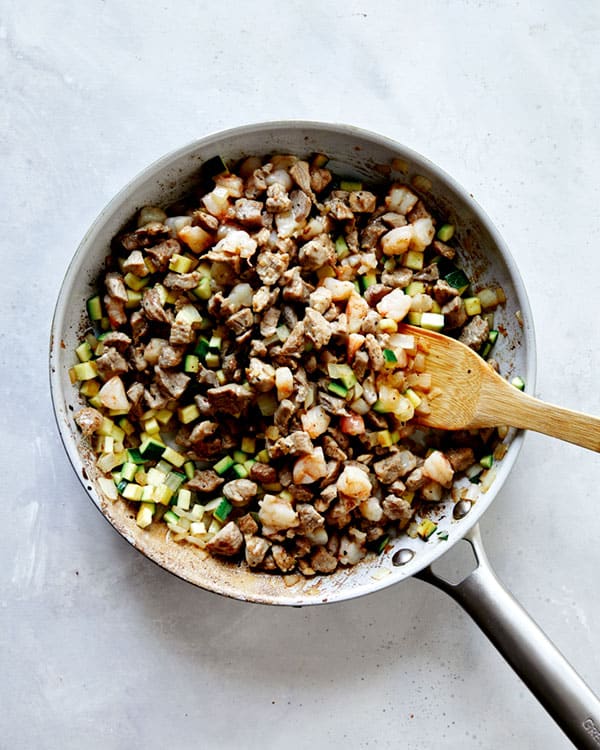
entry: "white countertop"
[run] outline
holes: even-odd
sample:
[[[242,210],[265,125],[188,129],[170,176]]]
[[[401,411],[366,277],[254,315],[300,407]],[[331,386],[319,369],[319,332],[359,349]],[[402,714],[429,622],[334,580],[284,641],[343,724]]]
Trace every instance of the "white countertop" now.
[[[5,428],[1,455],[3,519],[0,546],[0,747],[4,749],[265,748],[566,748],[570,744],[473,623],[442,593],[414,580],[351,603],[301,610],[243,604],[198,590],[167,574],[136,552],[111,529],[88,500],[65,456],[53,420],[47,381],[48,332],[55,299],[68,262],[91,221],[113,194],[151,160],[205,133],[258,120],[296,118],[348,122],[389,135],[433,159],[473,193],[500,229],[518,262],[530,296],[538,340],[538,396],[599,415],[600,171],[598,71],[600,64],[600,8],[597,3],[419,2],[303,2],[215,3],[90,0],[52,2],[5,0],[0,24],[2,196],[1,394]],[[486,546],[499,575],[591,686],[600,691],[598,570],[600,566],[599,456],[545,437],[529,435],[514,472],[481,524]]]

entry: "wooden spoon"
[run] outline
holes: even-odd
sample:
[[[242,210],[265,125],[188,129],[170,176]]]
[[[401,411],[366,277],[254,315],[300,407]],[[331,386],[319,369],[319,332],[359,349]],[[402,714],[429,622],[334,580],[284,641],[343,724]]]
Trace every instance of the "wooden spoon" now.
[[[464,344],[447,336],[420,328],[404,324],[399,327],[399,332],[414,335],[426,350],[426,370],[432,375],[432,388],[438,388],[441,392],[429,401],[430,414],[415,415],[415,421],[427,426],[451,430],[491,427],[505,425],[532,430],[576,444],[595,451],[600,451],[600,419],[543,402],[524,393],[510,384],[498,374],[476,353]]]

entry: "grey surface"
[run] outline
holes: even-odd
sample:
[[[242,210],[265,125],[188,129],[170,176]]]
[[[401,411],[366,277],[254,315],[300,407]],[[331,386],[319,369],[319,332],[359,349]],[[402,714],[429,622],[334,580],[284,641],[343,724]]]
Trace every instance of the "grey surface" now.
[[[567,748],[568,742],[467,617],[440,593],[414,580],[362,600],[310,610],[282,610],[231,602],[189,587],[142,558],[114,533],[87,499],[63,453],[52,418],[47,385],[46,350],[52,308],[66,266],[83,233],[108,199],[147,162],[203,133],[256,120],[290,118],[346,121],[393,136],[439,163],[476,195],[508,241],[529,289],[537,331],[539,368],[537,396],[600,415],[597,307],[600,294],[598,250],[600,145],[597,137],[600,12],[596,3],[402,3],[179,4],[128,2],[5,2],[0,17],[2,199],[1,385],[6,441],[1,455],[3,520],[0,544],[0,748],[249,747],[323,747],[343,741],[347,747],[475,747]],[[512,475],[481,525],[496,571],[593,688],[600,690],[598,569],[600,560],[597,477],[600,457],[580,449],[531,434]]]

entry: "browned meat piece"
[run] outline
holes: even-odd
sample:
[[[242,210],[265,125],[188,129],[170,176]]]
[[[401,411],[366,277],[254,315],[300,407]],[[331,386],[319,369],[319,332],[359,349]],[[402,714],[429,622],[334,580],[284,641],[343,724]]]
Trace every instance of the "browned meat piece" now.
[[[315,510],[319,512],[325,512],[334,500],[336,500],[338,495],[337,487],[334,483],[320,490],[320,497],[317,498],[314,503]]]
[[[155,366],[155,378],[157,383],[163,392],[168,393],[172,398],[179,399],[182,395],[191,379],[188,376],[181,372],[164,369],[159,366]]]
[[[273,169],[270,165],[267,167],[256,169],[247,179],[245,183],[245,194],[247,198],[254,198],[266,191],[267,187],[265,179],[266,175]]]
[[[355,374],[359,381],[362,381],[368,368],[369,360],[369,356],[366,351],[360,350],[355,354],[353,361],[352,367]]]
[[[290,419],[297,409],[297,407],[293,402],[288,399],[283,399],[280,403],[274,414],[274,424],[282,431],[287,430]]]
[[[314,168],[310,170],[310,185],[312,190],[316,193],[320,193],[331,183],[332,175],[330,171],[322,168]]]
[[[237,221],[242,224],[250,227],[262,225],[262,213],[263,205],[261,202],[244,198],[240,198],[235,201],[234,208],[234,215]]]
[[[307,284],[302,277],[298,267],[295,267],[291,270],[286,272],[283,276],[285,284],[282,294],[284,300],[290,302],[300,302],[307,303],[309,299],[310,294],[314,289],[311,285]]]
[[[414,510],[410,504],[403,498],[393,495],[389,495],[384,499],[382,504],[384,515],[391,520],[395,520],[399,521],[399,528],[402,529],[406,527],[413,516]]]
[[[345,461],[348,457],[347,453],[340,447],[333,437],[325,434],[322,439],[322,445],[325,456],[336,461]]]
[[[148,324],[146,319],[142,312],[135,310],[130,317],[130,325],[131,327],[133,340],[136,342],[146,334],[148,329]]]
[[[122,269],[125,274],[130,273],[139,277],[145,277],[148,273],[148,269],[144,261],[143,253],[139,250],[133,250],[128,257],[123,263]]]
[[[256,536],[251,536],[246,539],[245,556],[246,561],[249,567],[257,567],[262,563],[271,544],[263,538]]]
[[[260,323],[260,332],[263,337],[268,338],[276,333],[276,330],[279,323],[281,312],[278,308],[272,307],[265,311],[265,312]]]
[[[271,289],[267,286],[262,286],[254,293],[252,303],[252,308],[255,313],[261,313],[274,305],[277,300],[279,293],[279,288]]]
[[[394,228],[405,226],[407,223],[406,217],[402,214],[397,213],[393,212],[387,212],[380,217],[381,220],[386,223],[389,227]]]
[[[198,285],[202,275],[197,271],[193,271],[189,273],[177,273],[171,272],[167,274],[162,283],[167,287],[179,291],[185,291],[195,289]]]
[[[163,308],[160,295],[158,290],[154,288],[151,288],[144,291],[141,304],[147,319],[170,324],[172,320],[172,315]]]
[[[303,190],[295,190],[290,193],[292,215],[296,222],[302,222],[309,216],[312,206],[310,197]]]
[[[280,278],[288,268],[290,258],[287,253],[273,252],[269,250],[264,250],[257,255],[256,272],[264,285],[271,286],[278,282]]]
[[[178,241],[174,239],[169,239],[152,247],[149,247],[146,252],[151,258],[155,267],[160,271],[163,272],[167,271],[170,259],[175,253],[179,253],[181,251],[181,247]]]
[[[287,488],[293,498],[295,503],[311,503],[313,499],[313,493],[305,487],[300,485],[292,485]]]
[[[241,478],[227,482],[222,489],[223,494],[231,503],[234,507],[243,507],[252,501],[258,491],[258,486],[255,482],[245,478]]]
[[[275,468],[267,464],[257,462],[252,464],[249,475],[253,481],[263,484],[271,484],[277,481],[277,472]]]
[[[449,330],[459,328],[467,321],[467,315],[461,297],[457,296],[452,299],[441,308],[441,311],[444,316],[445,327]]]
[[[359,191],[354,191],[349,194],[349,205],[351,210],[356,213],[373,213],[376,208],[376,196],[368,191],[363,190]]]
[[[300,358],[304,350],[304,334],[305,330],[303,321],[300,321],[294,328],[284,343],[281,349],[281,354],[286,357]]]
[[[475,458],[473,449],[469,447],[464,447],[460,448],[450,449],[443,452],[449,461],[454,472],[464,471],[475,462]]]
[[[383,415],[371,410],[364,417],[365,421],[369,426],[378,430],[383,430],[388,428],[388,423],[386,417]]]
[[[345,400],[323,391],[319,391],[318,396],[319,404],[329,413],[335,416],[342,416],[347,414],[345,407]]]
[[[276,564],[280,571],[284,573],[289,572],[295,568],[296,564],[296,560],[282,545],[274,544],[271,549],[272,554]]]
[[[410,491],[414,491],[420,489],[429,479],[424,475],[422,466],[418,466],[409,474],[406,480],[406,488]]]
[[[185,347],[175,347],[168,344],[160,349],[158,360],[158,366],[165,368],[171,368],[176,367],[182,362],[185,351]]]
[[[206,396],[214,410],[238,417],[246,410],[252,398],[252,390],[246,386],[235,384],[229,384],[207,390]]]
[[[189,442],[192,444],[205,441],[209,437],[215,434],[219,427],[218,423],[209,420],[205,420],[195,425],[189,437]]]
[[[96,432],[102,426],[104,419],[103,415],[97,410],[91,407],[84,407],[75,414],[74,418],[76,422],[85,436],[88,436]]]
[[[383,349],[373,334],[369,333],[365,339],[365,347],[368,354],[371,368],[374,372],[378,372],[384,368],[385,364],[385,360],[383,356]]]
[[[144,393],[144,385],[136,380],[127,390],[126,394],[131,404],[131,412],[138,415],[141,410],[141,403]]]
[[[111,347],[118,350],[122,354],[132,342],[131,338],[123,332],[108,332],[102,340],[103,347]]]
[[[213,216],[204,209],[198,209],[192,213],[192,226],[199,226],[208,232],[213,233],[217,231],[219,226],[219,222],[217,218]]]
[[[279,438],[271,447],[270,454],[273,457],[279,457],[285,455],[311,454],[314,448],[311,440],[307,433],[299,430],[291,433],[287,436]]]
[[[312,308],[308,307],[305,312],[304,323],[304,328],[306,336],[314,345],[316,349],[321,349],[329,343],[332,333],[332,328],[330,323],[318,312]]]
[[[244,541],[242,534],[237,526],[234,522],[230,521],[206,544],[206,548],[213,554],[225,556],[233,556],[237,554],[242,547]]]
[[[290,331],[292,330],[298,322],[298,316],[295,310],[289,305],[284,305],[281,311],[281,315],[284,323]]]
[[[116,329],[127,322],[127,316],[125,310],[125,304],[123,301],[106,294],[103,299],[103,300],[111,326]]]
[[[208,399],[204,395],[198,394],[194,397],[194,401],[199,410],[201,416],[206,417],[210,416],[213,410],[211,405]]]
[[[267,187],[266,210],[272,213],[287,213],[291,208],[291,200],[283,186],[279,183],[273,183]]]
[[[414,470],[417,464],[417,459],[409,450],[400,450],[377,462],[373,466],[374,471],[380,482],[387,485],[391,484],[400,478],[403,477]]]
[[[368,312],[362,321],[361,326],[361,332],[364,334],[370,333],[372,334],[376,333],[378,329],[378,325],[380,317],[376,310],[369,310]]]
[[[487,321],[479,315],[475,315],[462,331],[458,340],[465,344],[475,351],[479,350],[488,337],[489,331],[489,325]]]
[[[310,170],[308,162],[301,160],[299,160],[292,165],[289,170],[290,175],[305,194],[309,195],[309,198],[314,200],[314,196],[312,191]]]
[[[367,288],[364,293],[364,298],[371,307],[375,307],[378,302],[387,294],[392,290],[392,288],[383,284],[377,283]]]
[[[333,191],[331,196],[325,200],[324,205],[325,211],[331,216],[338,221],[354,220],[354,215],[352,211],[344,198],[339,195],[335,195],[336,193],[341,194],[345,194],[344,191]]]
[[[323,546],[318,546],[313,553],[310,560],[310,563],[314,571],[321,573],[331,573],[336,569],[338,562],[336,558]]]
[[[275,387],[275,370],[273,366],[257,358],[252,358],[245,372],[249,383],[253,388],[260,392],[266,392]]]
[[[149,409],[160,409],[165,408],[169,401],[169,396],[161,392],[155,382],[144,390],[144,400]]]
[[[144,345],[140,344],[131,348],[130,354],[128,358],[130,365],[133,365],[138,372],[145,372],[148,368],[148,363],[144,356]]]
[[[450,300],[459,295],[459,290],[449,284],[444,280],[437,280],[432,291],[433,297],[440,306],[447,304]]]
[[[328,234],[322,234],[306,243],[299,249],[298,258],[299,263],[305,270],[312,271],[322,267],[327,263],[331,263],[335,257],[335,247],[331,238]]]
[[[185,321],[179,320],[175,320],[170,330],[169,343],[175,347],[184,346],[195,341],[195,333],[191,324]]]
[[[381,219],[374,219],[368,223],[361,233],[360,240],[361,247],[366,250],[373,250],[377,245],[381,236],[387,232],[388,228]]]
[[[402,269],[398,269],[391,272],[383,272],[381,278],[381,283],[393,288],[406,288],[413,278],[412,270],[403,268]]]
[[[342,462],[339,460],[331,460],[327,462],[327,472],[320,482],[320,487],[325,487],[331,484],[337,480],[341,472],[342,468]]]
[[[185,486],[192,491],[203,493],[212,493],[224,483],[224,479],[218,475],[214,470],[204,470],[202,471],[196,471],[193,478],[187,482]]]
[[[439,278],[439,268],[437,263],[432,263],[421,270],[417,272],[413,275],[413,280],[423,282],[436,282]]]
[[[349,524],[351,520],[351,509],[347,509],[345,502],[337,501],[328,511],[326,517],[327,521],[330,526],[334,526],[339,529],[343,528]]]
[[[242,308],[242,309],[230,316],[226,321],[226,325],[233,331],[235,335],[239,335],[251,328],[254,322],[254,316],[250,308]]]
[[[405,484],[400,480],[396,480],[389,486],[389,490],[391,494],[395,494],[399,496],[403,494],[406,489]]]
[[[431,216],[427,210],[424,204],[421,200],[418,200],[412,209],[407,213],[407,217],[412,224],[422,218],[431,218]]]
[[[238,527],[244,536],[252,536],[258,532],[259,527],[255,520],[249,512],[247,514],[239,518],[237,522]]]
[[[434,240],[432,244],[433,250],[438,254],[450,260],[454,259],[456,252],[453,248],[438,240]]]
[[[298,533],[303,534],[311,534],[324,527],[325,521],[324,517],[317,512],[311,504],[307,503],[300,503],[296,505],[296,510],[300,521],[300,525],[298,528]]]
[[[114,347],[105,347],[102,355],[95,360],[98,372],[103,379],[107,380],[116,375],[122,374],[128,371],[129,367],[123,356]]]
[[[121,237],[121,243],[124,248],[129,251],[146,248],[162,238],[168,237],[169,231],[167,227],[159,222],[151,222],[131,233],[126,234]]]
[[[144,358],[148,364],[154,365],[158,363],[159,358],[162,348],[168,345],[168,343],[165,339],[153,337],[144,348]]]
[[[105,277],[105,286],[110,297],[126,303],[128,300],[127,291],[121,274],[116,272],[108,272]]]

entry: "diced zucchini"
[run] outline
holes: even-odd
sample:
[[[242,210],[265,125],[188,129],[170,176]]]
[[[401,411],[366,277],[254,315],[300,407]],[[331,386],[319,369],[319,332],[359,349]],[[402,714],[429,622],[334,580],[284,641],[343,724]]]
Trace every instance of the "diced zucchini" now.
[[[223,498],[213,512],[213,518],[215,518],[221,522],[225,522],[228,516],[232,509],[232,505],[225,499]]]
[[[190,404],[184,407],[180,407],[177,412],[179,420],[182,424],[188,424],[193,421],[199,418],[200,412],[196,404]]]
[[[169,262],[169,270],[177,273],[184,274],[189,272],[192,268],[195,262],[190,258],[181,254],[175,253],[171,258]]]
[[[347,364],[329,363],[328,366],[328,371],[329,377],[340,381],[347,390],[353,387],[357,382],[356,377],[351,367]]]
[[[423,294],[425,291],[425,286],[423,282],[418,282],[412,281],[405,289],[405,294],[410,296],[414,296],[418,294]]]
[[[241,445],[241,451],[247,454],[253,454],[256,449],[256,439],[250,436],[246,436],[242,438]]]
[[[153,459],[159,459],[162,455],[166,447],[165,445],[156,438],[148,437],[141,444],[139,448],[139,452],[142,458],[146,460]]]
[[[375,273],[376,272],[372,272],[359,277],[359,282],[361,287],[363,291],[377,283],[377,277]]]
[[[121,479],[124,479],[130,482],[133,481],[135,475],[139,467],[134,463],[127,460],[123,465],[121,469],[120,476]]]
[[[88,342],[84,340],[75,350],[75,352],[81,363],[82,362],[86,362],[90,360],[93,356],[91,347]]]
[[[87,309],[90,320],[95,321],[101,320],[103,316],[101,300],[99,295],[97,295],[92,297],[87,300]]]
[[[524,391],[525,387],[525,382],[520,376],[516,376],[510,381],[513,386],[519,390]]]
[[[262,393],[257,397],[256,402],[260,411],[263,416],[272,416],[278,408],[278,402],[276,396],[271,392],[267,393]]]
[[[482,467],[486,469],[490,469],[493,464],[494,460],[493,454],[489,454],[481,458],[479,462]]]
[[[249,474],[248,470],[243,463],[237,463],[233,465],[232,469],[238,478],[247,478]]]
[[[129,483],[122,491],[121,493],[124,498],[134,501],[139,501],[142,499],[143,487],[140,486],[134,483]]]
[[[340,189],[346,191],[351,192],[355,192],[363,190],[362,182],[353,180],[340,180]]]
[[[140,451],[136,448],[127,449],[127,461],[132,463],[138,465],[138,466],[142,464],[147,460],[141,456]]]
[[[420,323],[421,327],[428,330],[437,331],[441,331],[444,326],[444,315],[440,313],[423,312],[421,315],[421,319]]]
[[[152,522],[153,517],[155,510],[155,504],[152,502],[142,502],[139,508],[136,519],[136,524],[141,528],[145,528],[149,526]]]
[[[213,518],[211,522],[207,531],[207,533],[214,535],[215,534],[222,528],[222,524],[218,519],[214,518]]]
[[[155,435],[160,432],[160,427],[157,420],[153,417],[143,423],[144,427],[144,431],[149,435]]]
[[[412,388],[408,388],[403,395],[410,401],[414,408],[417,408],[421,403],[422,399],[418,395]]]
[[[444,242],[448,242],[454,236],[455,230],[455,226],[447,223],[442,225],[439,229],[436,236],[440,241]]]
[[[316,168],[321,168],[325,167],[329,160],[329,159],[326,155],[321,153],[316,153],[312,158],[311,165]]]
[[[221,476],[231,469],[235,462],[231,456],[225,456],[214,464],[213,468],[215,472]]]
[[[170,488],[173,492],[177,491],[181,485],[187,478],[185,474],[179,472],[171,471],[166,477],[165,481],[165,485]]]
[[[209,347],[210,349],[219,351],[222,346],[222,337],[215,334],[213,334],[209,341]]]
[[[458,290],[461,296],[471,283],[462,270],[456,268],[449,272],[444,278],[448,284]]]
[[[218,353],[209,351],[206,355],[205,359],[205,363],[208,368],[215,369],[220,366],[220,357]]]
[[[155,412],[155,416],[160,424],[165,425],[169,422],[173,415],[172,411],[168,409],[161,409]]]
[[[189,480],[193,478],[195,474],[195,465],[193,461],[188,461],[184,463],[183,468],[187,478]]]
[[[191,491],[184,488],[180,488],[177,495],[177,499],[176,503],[177,507],[187,511],[190,507],[191,499]]]
[[[173,490],[169,487],[164,484],[159,486],[155,487],[154,493],[155,501],[160,504],[164,505],[168,505],[173,495]]]
[[[179,323],[184,323],[190,325],[199,325],[202,321],[202,317],[194,305],[190,304],[186,304],[178,311],[175,320]]]
[[[194,295],[198,298],[202,300],[209,300],[212,294],[211,283],[209,276],[201,278],[197,287],[193,291]]]
[[[130,272],[124,276],[124,281],[127,286],[130,290],[138,292],[148,285],[150,278],[149,276],[142,278],[139,277]]]
[[[375,549],[378,554],[380,554],[384,551],[390,540],[390,536],[385,536],[378,540],[377,541]]]
[[[193,521],[190,526],[190,534],[193,536],[201,536],[207,533],[206,527],[203,521]]]
[[[72,372],[74,377],[73,382],[90,380],[94,379],[98,376],[98,372],[96,364],[93,360],[81,362],[72,367],[70,373]]]
[[[441,313],[441,307],[436,300],[432,300],[430,312],[435,313]]]
[[[429,519],[423,519],[417,528],[417,534],[424,540],[429,539],[433,533],[437,530],[437,526],[434,522]]]
[[[171,464],[162,458],[155,466],[156,470],[160,472],[166,476],[173,468]]]
[[[169,462],[174,466],[179,468],[183,466],[185,462],[185,456],[179,453],[170,447],[166,447],[162,455],[162,459]]]
[[[233,459],[237,463],[242,463],[242,464],[247,460],[248,456],[244,451],[238,450],[234,450],[232,454]]]
[[[424,253],[412,250],[410,250],[403,256],[403,260],[402,262],[404,266],[413,270],[422,270],[424,263]]]
[[[223,498],[222,497],[218,497],[211,500],[204,504],[204,511],[207,513],[212,513],[218,506]]]
[[[337,238],[335,242],[335,247],[338,260],[341,260],[347,257],[350,253],[348,245],[344,236],[340,234]]]
[[[387,366],[392,367],[398,363],[398,359],[395,352],[391,349],[384,348],[383,351],[383,356]]]
[[[419,326],[421,325],[421,322],[423,313],[414,311],[410,311],[407,316],[407,322],[412,325]]]
[[[342,383],[335,381],[331,381],[328,385],[328,390],[334,394],[343,398],[347,396],[348,392],[348,388],[345,387]]]
[[[375,433],[376,437],[377,445],[385,448],[392,447],[393,443],[392,437],[390,431],[386,429],[387,430],[382,430]]]
[[[270,459],[268,451],[265,449],[263,449],[256,454],[255,458],[257,462],[261,463],[268,464]]]
[[[88,381],[83,381],[78,391],[84,396],[89,398],[93,397],[97,395],[100,389],[100,383],[96,380],[86,380]]]
[[[480,314],[482,310],[479,297],[475,296],[475,297],[464,298],[464,309],[468,316],[474,316]]]
[[[163,514],[163,519],[165,523],[170,524],[177,525],[180,519],[180,518],[173,510],[169,510]]]
[[[209,350],[209,342],[205,337],[201,337],[196,345],[194,349],[194,355],[200,359],[204,359]]]

